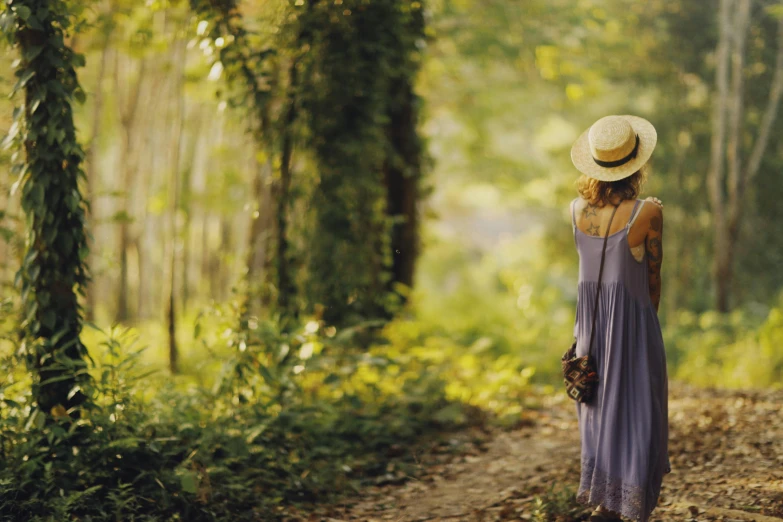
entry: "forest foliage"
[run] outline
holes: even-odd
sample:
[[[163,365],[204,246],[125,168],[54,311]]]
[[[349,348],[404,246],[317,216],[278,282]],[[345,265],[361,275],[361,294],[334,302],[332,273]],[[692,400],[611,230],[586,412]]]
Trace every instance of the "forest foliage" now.
[[[0,160],[0,350],[8,377],[0,383],[0,514],[7,519],[177,520],[273,519],[292,507],[328,501],[366,485],[403,480],[416,473],[415,449],[463,426],[491,421],[513,426],[524,409],[535,407],[535,389],[549,393],[559,384],[559,357],[571,339],[576,297],[576,260],[567,213],[576,177],[567,153],[577,134],[605,113],[636,113],[653,121],[660,136],[645,194],[663,199],[667,226],[661,314],[671,377],[706,386],[776,386],[783,376],[781,242],[779,219],[782,120],[778,116],[783,9],[775,3],[722,0],[719,13],[706,2],[656,1],[297,0],[259,3],[235,1],[7,0],[0,18],[6,40],[0,87],[14,97],[0,104],[0,127],[8,130]],[[43,44],[24,36],[29,29],[50,35]],[[716,221],[723,198],[727,218]]]

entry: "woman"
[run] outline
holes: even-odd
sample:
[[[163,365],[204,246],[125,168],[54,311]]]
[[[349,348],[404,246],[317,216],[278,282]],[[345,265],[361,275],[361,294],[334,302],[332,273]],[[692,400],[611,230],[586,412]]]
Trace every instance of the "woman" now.
[[[590,517],[591,521],[621,520],[620,516],[646,522],[657,502],[664,474],[670,471],[667,452],[668,431],[667,378],[665,353],[657,312],[660,300],[663,220],[662,206],[656,198],[636,199],[646,176],[644,168],[657,142],[657,133],[650,122],[635,116],[607,116],[594,123],[574,144],[571,153],[573,163],[583,175],[578,182],[579,197],[573,201],[570,208],[579,264],[578,302],[575,329],[578,357],[588,353],[604,238],[608,234],[592,351],[599,377],[597,392],[590,403],[576,403],[581,439],[581,478],[577,500],[597,508]]]

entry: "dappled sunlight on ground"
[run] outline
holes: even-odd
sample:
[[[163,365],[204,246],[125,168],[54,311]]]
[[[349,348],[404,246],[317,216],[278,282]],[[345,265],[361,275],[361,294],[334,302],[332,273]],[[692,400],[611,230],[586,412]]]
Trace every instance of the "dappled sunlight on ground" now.
[[[573,404],[560,393],[553,397],[540,397],[540,409],[525,409],[518,426],[510,430],[478,431],[464,434],[460,451],[449,453],[435,446],[431,454],[419,456],[421,474],[402,485],[386,485],[369,490],[359,499],[330,513],[339,520],[392,520],[399,521],[444,520],[478,521],[499,520],[551,520],[564,522],[584,519],[587,513],[573,502],[579,475],[579,441]],[[673,383],[670,389],[670,453],[673,471],[665,477],[660,501],[651,521],[711,520],[770,521],[783,518],[783,420],[779,413],[783,392],[710,390]]]

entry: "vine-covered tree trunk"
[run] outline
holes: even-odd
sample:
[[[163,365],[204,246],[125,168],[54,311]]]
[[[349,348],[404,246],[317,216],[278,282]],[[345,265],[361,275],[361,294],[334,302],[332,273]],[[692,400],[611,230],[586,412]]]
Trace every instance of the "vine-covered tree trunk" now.
[[[387,213],[392,221],[391,230],[392,269],[391,290],[399,292],[402,298],[406,299],[406,294],[396,289],[396,284],[402,284],[409,288],[413,286],[414,280],[415,265],[419,249],[418,224],[418,213],[421,149],[416,127],[417,123],[416,102],[410,78],[405,78],[399,81],[392,99],[399,99],[399,104],[390,109],[389,140],[392,147],[393,155],[387,159],[384,171],[387,194]]]
[[[297,57],[290,66],[287,105],[281,133],[281,154],[280,179],[276,187],[276,234],[277,243],[275,268],[277,272],[278,294],[277,305],[280,312],[286,316],[294,315],[290,305],[291,298],[295,292],[289,262],[288,213],[290,205],[291,174],[294,132],[293,128],[297,115],[298,66],[299,62]]]
[[[18,81],[15,91],[24,90],[24,107],[17,115],[16,135],[11,136],[24,147],[25,159],[22,169],[22,206],[27,216],[26,249],[22,269],[22,295],[26,316],[23,324],[25,332],[24,344],[29,363],[37,374],[33,389],[35,400],[43,411],[61,415],[67,409],[82,403],[86,397],[78,387],[87,377],[84,359],[86,350],[80,339],[83,315],[76,294],[83,293],[88,280],[86,260],[88,250],[85,234],[85,203],[79,189],[79,180],[85,176],[81,168],[84,154],[76,138],[71,105],[74,99],[83,100],[84,94],[78,83],[75,67],[83,65],[83,57],[76,54],[65,44],[63,30],[70,26],[65,5],[59,0],[10,0],[8,6],[16,21],[14,35],[20,58],[16,71]]]
[[[421,168],[420,147],[416,133],[416,107],[412,84],[419,65],[413,57],[418,42],[423,36],[422,3],[396,0],[379,0],[371,3],[350,0],[337,4],[313,0],[299,10],[300,32],[309,35],[305,63],[304,83],[300,93],[317,170],[318,187],[314,190],[311,204],[314,220],[308,249],[307,296],[310,302],[324,310],[323,317],[329,323],[344,324],[368,318],[388,317],[394,312],[390,291],[399,290],[397,283],[412,285],[417,249],[417,209]]]

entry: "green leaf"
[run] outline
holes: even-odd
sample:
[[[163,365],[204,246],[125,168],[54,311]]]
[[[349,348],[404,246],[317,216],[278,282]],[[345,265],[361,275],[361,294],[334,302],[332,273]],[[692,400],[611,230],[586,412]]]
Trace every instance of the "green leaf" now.
[[[38,429],[42,429],[45,425],[46,420],[45,415],[44,413],[39,410],[37,410],[34,422],[36,426]]]
[[[197,492],[198,478],[196,473],[192,471],[184,471],[180,476],[180,481],[182,490],[188,493],[194,494]]]
[[[67,399],[70,401],[75,395],[81,391],[81,388],[78,384],[71,389],[67,395]]]
[[[18,6],[15,8],[15,12],[18,17],[25,21],[27,21],[30,16],[31,16],[32,12],[27,6]]]
[[[37,57],[41,52],[44,48],[44,46],[31,46],[26,48],[23,54],[24,60],[31,61]]]
[[[5,242],[10,242],[13,237],[15,236],[15,232],[13,230],[0,226],[0,237],[2,237]]]
[[[264,379],[269,385],[274,385],[275,381],[275,380],[265,365],[259,365],[259,371],[261,375]]]
[[[132,223],[133,219],[126,211],[122,210],[117,212],[109,218],[109,221],[116,223]]]
[[[41,319],[42,324],[45,328],[50,329],[54,327],[56,320],[56,315],[53,309],[48,309],[43,312]]]
[[[92,322],[86,321],[83,324],[83,325],[96,331],[104,335],[105,336],[106,335],[104,331]]]
[[[463,406],[459,403],[452,403],[434,412],[433,419],[442,423],[451,423],[456,424],[464,422],[465,418],[463,410]]]
[[[107,448],[135,448],[139,446],[139,443],[143,441],[143,439],[136,437],[127,437],[119,439],[113,441],[107,445]]]
[[[267,424],[261,424],[250,431],[246,438],[246,444],[252,444],[259,435],[267,428]]]
[[[49,11],[48,7],[44,6],[42,6],[37,9],[36,14],[36,18],[42,21],[46,19],[49,15]]]
[[[52,384],[52,383],[65,381],[70,379],[74,379],[74,374],[67,373],[67,374],[62,375],[55,377],[50,378],[40,382],[39,385],[44,386],[42,385]]]
[[[13,93],[25,87],[28,81],[36,75],[35,70],[31,69],[23,70],[25,69],[21,69],[17,71],[19,79],[13,88]]]

